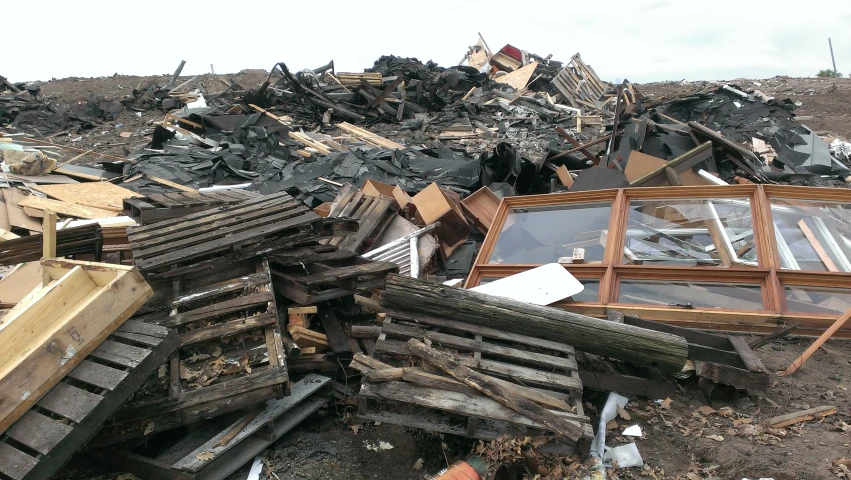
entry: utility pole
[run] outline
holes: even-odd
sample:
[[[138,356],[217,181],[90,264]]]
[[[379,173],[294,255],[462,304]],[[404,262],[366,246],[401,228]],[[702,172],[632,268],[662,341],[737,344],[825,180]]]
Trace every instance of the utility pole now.
[[[832,46],[832,42],[830,38],[829,39],[828,38],[829,42],[831,56],[834,74],[837,75],[838,72],[837,72],[834,55]]]

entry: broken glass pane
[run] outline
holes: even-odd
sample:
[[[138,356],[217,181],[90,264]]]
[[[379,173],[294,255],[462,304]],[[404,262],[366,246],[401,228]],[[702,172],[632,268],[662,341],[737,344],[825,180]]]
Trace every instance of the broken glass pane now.
[[[649,265],[702,266],[757,266],[757,252],[755,247],[753,220],[749,199],[671,199],[667,200],[639,200],[630,202],[625,239],[624,263]]]
[[[489,260],[490,264],[543,264],[557,262],[560,257],[573,257],[575,249],[584,249],[585,263],[603,261],[605,238],[611,212],[611,205],[606,203],[584,203],[567,205],[513,208],[508,214]]]
[[[666,306],[678,306],[684,308],[718,308],[742,310],[763,310],[763,301],[760,286],[751,284],[728,284],[701,282],[673,282],[653,280],[622,280],[619,287],[618,303]]]
[[[782,268],[796,270],[830,271],[851,272],[851,215],[851,203],[844,203],[820,201],[787,199],[771,199],[772,217],[775,224],[775,236]]]
[[[798,312],[822,314],[840,315],[851,309],[851,290],[825,287],[803,286],[796,286],[786,285],[785,289],[787,305],[787,309],[791,312]]]

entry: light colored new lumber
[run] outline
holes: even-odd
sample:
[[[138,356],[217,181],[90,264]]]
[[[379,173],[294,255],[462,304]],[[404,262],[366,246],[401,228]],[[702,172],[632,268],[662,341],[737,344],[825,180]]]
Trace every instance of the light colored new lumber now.
[[[47,286],[38,286],[4,317],[0,326],[0,423],[0,433],[4,432],[62,378],[132,315],[152,294],[151,288],[135,268],[107,264],[59,259],[43,259],[41,264],[51,281]]]
[[[518,90],[524,89],[528,83],[534,72],[537,67],[537,62],[533,62],[512,72],[494,79],[495,82],[507,84]]]
[[[807,225],[804,219],[801,219],[797,224],[800,229],[816,253],[819,258],[828,270],[832,272],[839,272],[839,270],[832,260],[815,235]]]
[[[57,253],[56,225],[57,219],[57,214],[49,210],[44,210],[42,232],[43,248],[43,258],[51,258],[56,257]]]
[[[61,215],[70,217],[86,219],[94,219],[112,217],[119,215],[114,211],[85,206],[58,200],[43,198],[34,195],[30,195],[18,203],[22,207],[40,210],[49,210]]]
[[[147,178],[153,181],[162,185],[171,187],[180,190],[191,193],[199,193],[199,190],[186,186],[175,183],[158,177],[147,175]]]
[[[342,122],[336,126],[349,134],[371,145],[391,149],[402,149],[404,146],[368,131],[355,126],[346,122]]]

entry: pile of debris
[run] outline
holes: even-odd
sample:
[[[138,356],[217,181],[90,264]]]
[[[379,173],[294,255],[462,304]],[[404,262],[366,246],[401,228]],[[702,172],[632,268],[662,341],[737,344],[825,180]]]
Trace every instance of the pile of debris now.
[[[143,478],[225,478],[330,401],[357,407],[359,418],[500,443],[517,434],[552,454],[593,457],[599,474],[608,466],[642,465],[635,445],[605,450],[606,426],[627,403],[612,394],[606,406],[588,411],[590,391],[665,399],[692,376],[709,401],[767,392],[770,372],[743,337],[705,333],[697,329],[736,329],[739,309],[753,330],[822,335],[783,375],[792,374],[828,337],[851,335],[845,323],[851,315],[851,294],[810,278],[823,268],[839,283],[851,275],[851,230],[847,204],[836,194],[851,181],[849,144],[835,138],[829,143],[795,119],[795,103],[729,85],[708,86],[671,98],[644,97],[628,80],[617,85],[602,81],[578,54],[564,64],[508,45],[493,53],[481,38],[458,67],[446,68],[409,58],[383,57],[362,73],[335,72],[334,63],[294,73],[278,62],[262,85],[247,89],[233,83],[217,95],[189,89],[195,78],[177,84],[182,65],[165,85],[140,86],[120,102],[90,101],[65,111],[39,95],[37,87],[0,81],[0,119],[11,131],[0,135],[0,264],[12,267],[0,282],[0,307],[11,308],[0,321],[4,352],[0,422],[0,476],[16,479],[49,478],[77,452]],[[52,143],[45,134],[94,124],[124,109],[167,111],[150,132],[150,142],[123,158]],[[726,268],[734,284],[715,291],[719,270],[699,280],[682,267]],[[580,211],[583,204],[606,214],[533,220],[528,214]],[[100,165],[72,165],[84,157],[100,157]],[[826,188],[793,190],[784,184]],[[732,305],[711,302],[736,297]]]

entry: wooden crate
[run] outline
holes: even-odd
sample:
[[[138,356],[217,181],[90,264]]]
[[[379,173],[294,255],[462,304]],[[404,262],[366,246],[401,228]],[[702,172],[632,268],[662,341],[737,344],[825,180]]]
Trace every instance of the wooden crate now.
[[[270,400],[262,411],[251,413],[240,412],[232,416],[222,417],[205,422],[186,436],[176,440],[172,438],[169,445],[154,457],[146,456],[126,450],[115,450],[101,456],[102,460],[144,478],[192,480],[222,480],[244,465],[309,416],[327,403],[330,395],[330,378],[311,374],[292,385],[292,394],[286,398]],[[227,438],[231,438],[226,444],[220,445]]]
[[[140,225],[144,225],[186,216],[186,215],[210,209],[217,206],[238,204],[244,201],[258,197],[258,193],[242,190],[222,190],[213,192],[187,192],[183,191],[175,193],[151,194],[141,198],[127,198],[123,200],[124,215],[134,218]]]
[[[103,445],[172,428],[258,404],[270,399],[283,397],[287,393],[288,375],[282,336],[267,260],[252,260],[234,264],[203,279],[172,280],[168,290],[178,292],[165,299],[158,299],[159,309],[139,318],[146,322],[175,329],[179,337],[179,348],[157,374],[152,376],[133,399],[114,415],[110,423],[93,442],[97,445]],[[157,285],[157,290],[162,293],[163,285]]]
[[[73,370],[5,433],[0,440],[0,474],[15,480],[32,480],[48,478],[54,473],[81,447],[92,437],[106,420],[176,348],[178,343],[177,333],[169,329],[131,320],[125,323]]]
[[[585,432],[577,447],[579,451],[588,451],[593,432],[582,406],[582,388],[573,347],[565,344],[468,324],[458,321],[392,311],[387,313],[375,349],[375,356],[391,362],[395,359],[408,360],[410,353],[403,344],[410,338],[431,342],[431,346],[458,353],[463,364],[480,372],[553,397],[572,407],[572,413],[551,411],[581,425]],[[359,414],[365,418],[421,428],[422,424],[435,426],[429,429],[489,440],[503,434],[539,434],[543,432],[541,425],[464,386],[457,387],[440,380],[423,383],[419,380],[372,382],[365,379],[361,388]],[[424,423],[420,407],[429,419]],[[562,444],[563,450],[569,449],[568,444]],[[419,407],[411,411],[411,404]]]
[[[180,218],[128,229],[128,234],[136,264],[148,278],[159,278],[171,270],[190,267],[202,261],[224,257],[239,258],[244,250],[252,250],[284,240],[313,235],[313,239],[323,234],[323,219],[286,193],[280,193],[248,200],[235,206],[221,207],[192,214]]]
[[[44,259],[41,264],[45,281],[5,315],[0,333],[0,434],[21,417],[44,395],[133,314],[152,294],[150,287],[135,268],[115,265],[57,259]]]

